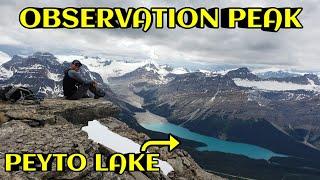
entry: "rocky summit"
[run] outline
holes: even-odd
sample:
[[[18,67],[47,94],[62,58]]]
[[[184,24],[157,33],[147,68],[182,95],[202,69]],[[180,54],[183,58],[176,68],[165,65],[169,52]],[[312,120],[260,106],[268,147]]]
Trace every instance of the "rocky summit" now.
[[[31,101],[24,101],[14,104],[6,102],[0,102],[0,179],[140,179],[223,179],[215,175],[209,173],[200,168],[186,151],[179,149],[169,153],[167,147],[152,147],[148,151],[160,153],[160,159],[168,162],[175,169],[166,176],[157,172],[126,172],[121,175],[111,172],[95,172],[93,166],[93,157],[95,153],[108,154],[115,153],[110,149],[89,139],[87,133],[81,130],[82,127],[87,125],[88,121],[97,120],[113,132],[130,139],[137,143],[141,144],[146,140],[150,138],[146,135],[138,132],[130,128],[123,122],[117,119],[120,109],[109,101],[86,99],[75,101],[70,101],[62,99],[47,99],[39,103]],[[84,171],[78,172],[73,172],[69,171],[61,172],[50,171],[46,172],[35,172],[29,173],[21,171],[9,172],[4,171],[5,160],[4,154],[9,153],[66,153],[70,154],[75,153],[81,153],[87,157],[87,166]]]

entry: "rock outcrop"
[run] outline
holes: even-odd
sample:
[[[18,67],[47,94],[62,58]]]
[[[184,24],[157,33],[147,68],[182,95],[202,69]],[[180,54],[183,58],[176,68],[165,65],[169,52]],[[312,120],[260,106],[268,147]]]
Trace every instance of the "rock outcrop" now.
[[[110,172],[95,172],[93,168],[93,156],[97,153],[102,153],[107,155],[113,153],[111,149],[96,143],[89,139],[87,133],[81,130],[81,127],[85,126],[87,122],[96,119],[115,133],[141,144],[150,137],[129,128],[127,125],[116,118],[120,109],[110,102],[101,100],[85,99],[77,101],[71,101],[60,99],[50,99],[37,104],[28,101],[12,104],[4,102],[0,102],[0,179],[140,179],[222,179],[205,171],[198,166],[188,153],[179,148],[170,154],[166,148],[160,148],[154,147],[149,149],[150,152],[155,152],[160,153],[160,158],[171,164],[174,170],[166,176],[160,173],[125,172],[121,175]],[[80,172],[70,172],[72,171],[58,172],[53,171],[28,173],[22,171],[8,172],[4,172],[4,153],[16,153],[80,153],[86,156],[88,164],[85,170]]]

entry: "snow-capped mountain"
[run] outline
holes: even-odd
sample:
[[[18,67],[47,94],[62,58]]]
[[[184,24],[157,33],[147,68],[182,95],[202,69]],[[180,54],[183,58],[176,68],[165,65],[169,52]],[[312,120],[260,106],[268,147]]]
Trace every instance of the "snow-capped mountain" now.
[[[49,53],[43,53],[37,52],[30,56],[26,57],[17,56],[13,56],[12,59],[6,62],[0,66],[0,85],[3,86],[9,85],[22,86],[28,87],[35,92],[43,95],[49,97],[54,97],[62,95],[62,81],[64,74],[64,69],[70,66],[68,62],[60,63],[55,56]],[[99,74],[94,72],[90,72],[86,66],[83,66],[81,72],[85,78],[94,80],[102,84],[103,81]]]
[[[148,60],[142,61],[133,61],[115,60],[111,60],[107,58],[99,57],[94,57],[78,55],[57,55],[57,60],[62,63],[65,61],[71,61],[76,59],[80,61],[87,66],[90,71],[96,72],[100,74],[105,82],[108,83],[108,78],[119,77],[132,72],[140,68],[144,68],[144,70],[149,71],[155,73],[159,75],[160,79],[163,79],[166,75],[171,74],[185,74],[191,72],[187,68],[181,67],[174,68],[168,65],[162,65],[155,62],[152,62]]]
[[[191,71],[183,67],[174,67],[167,65],[160,65],[154,62],[142,61],[136,61],[132,62],[126,61],[114,60],[98,57],[67,55],[62,55],[54,56],[49,53],[36,53],[30,56],[23,57],[15,55],[10,60],[10,56],[0,52],[0,59],[3,63],[0,67],[0,84],[12,84],[26,86],[33,84],[38,84],[36,91],[51,96],[61,95],[61,81],[63,77],[63,69],[68,66],[68,63],[76,59],[82,61],[85,65],[82,72],[90,79],[95,79],[102,82],[108,83],[108,78],[125,78],[133,80],[144,79],[153,84],[165,84],[177,77],[185,74],[198,72],[203,74],[208,77],[213,77],[218,75],[227,76],[234,81],[237,86],[251,88],[259,90],[278,91],[303,90],[320,92],[320,82],[318,76],[313,74],[296,74],[283,71],[272,72],[268,71],[264,72],[260,71],[251,72],[248,68],[241,68],[221,73],[203,69]]]
[[[243,79],[253,80],[257,80],[259,79],[257,75],[253,74],[248,68],[244,67],[242,68],[241,68],[234,70],[229,71],[226,75],[227,76],[231,78],[232,79],[238,78]]]
[[[304,90],[309,91],[320,92],[320,81],[318,76],[314,74],[296,74],[290,73],[292,76],[277,77],[276,75],[268,78],[258,76],[245,67],[236,69],[221,73],[202,69],[192,72],[185,68],[174,68],[168,65],[159,65],[155,63],[147,63],[147,64],[123,75],[119,76],[114,76],[114,79],[130,80],[133,82],[139,82],[143,81],[147,82],[151,84],[165,84],[181,75],[190,73],[194,73],[198,72],[208,77],[222,76],[226,76],[233,80],[233,81],[237,86],[251,88],[259,90],[274,91],[285,91]],[[282,74],[287,74],[283,71],[278,71]],[[269,74],[273,74],[272,73],[268,71]],[[275,74],[279,74],[276,71]]]
[[[145,65],[141,67],[140,67],[133,71],[117,77],[109,78],[111,80],[115,79],[136,82],[137,83],[143,81],[143,82],[147,82],[154,85],[159,84],[164,84],[169,83],[167,82],[173,79],[171,78],[177,75],[181,75],[189,73],[189,71],[185,68],[179,67],[181,68],[174,68],[168,65],[160,65],[156,63],[150,63],[150,62]]]
[[[147,64],[147,61],[135,62],[124,61],[116,60],[112,60],[104,58],[98,57],[81,56],[71,55],[57,55],[57,60],[61,62],[61,63],[66,62],[64,61],[70,62],[76,59],[80,61],[87,66],[89,70],[100,74],[104,81],[105,82],[109,82],[106,80],[110,77],[116,77],[121,76],[127,73],[134,71],[134,70]]]

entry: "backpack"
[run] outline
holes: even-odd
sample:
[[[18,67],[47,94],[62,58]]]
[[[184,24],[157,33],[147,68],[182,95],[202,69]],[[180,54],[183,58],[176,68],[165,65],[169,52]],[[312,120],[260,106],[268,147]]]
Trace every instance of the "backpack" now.
[[[20,87],[9,86],[1,88],[0,89],[0,96],[1,100],[15,102],[21,100],[37,100],[36,96],[35,95],[30,89],[25,87]]]

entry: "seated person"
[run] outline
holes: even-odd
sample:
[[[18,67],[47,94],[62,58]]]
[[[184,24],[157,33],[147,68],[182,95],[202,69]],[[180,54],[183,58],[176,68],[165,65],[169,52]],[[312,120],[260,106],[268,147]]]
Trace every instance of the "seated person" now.
[[[95,81],[87,81],[83,78],[79,72],[82,65],[80,61],[76,60],[74,60],[71,64],[70,68],[66,69],[63,81],[63,87],[64,95],[67,99],[71,100],[75,100],[89,97],[87,93],[89,89],[94,95],[94,98],[97,99],[100,97],[104,97],[105,93],[100,89],[98,89],[97,84]]]

